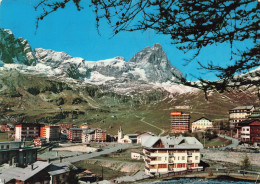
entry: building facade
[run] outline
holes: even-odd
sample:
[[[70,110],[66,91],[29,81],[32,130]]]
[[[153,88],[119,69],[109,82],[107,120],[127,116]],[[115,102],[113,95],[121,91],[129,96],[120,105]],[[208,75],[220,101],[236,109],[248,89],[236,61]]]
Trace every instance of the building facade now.
[[[172,112],[170,113],[171,119],[171,132],[174,133],[183,133],[189,131],[190,127],[190,115],[188,114],[184,114],[183,112],[177,111],[179,112]]]
[[[83,129],[82,132],[82,143],[87,143],[91,142],[95,140],[95,129]]]
[[[197,120],[192,123],[192,132],[199,130],[201,130],[212,129],[213,127],[212,121],[204,117],[201,118]]]
[[[144,132],[146,133],[142,133],[137,136],[137,144],[141,144],[143,138],[147,136],[154,136],[156,135],[151,132]]]
[[[16,141],[27,140],[32,140],[37,137],[39,137],[40,133],[40,126],[39,124],[27,123],[22,123],[15,126],[15,139]]]
[[[241,122],[237,124],[237,136],[241,141],[242,142],[251,144],[260,145],[260,120],[258,119],[253,119],[251,120],[246,120]]]
[[[200,150],[203,146],[196,138],[192,137],[163,137],[152,136],[148,137],[145,137],[142,141],[145,165],[145,174],[152,174],[176,172],[190,170],[199,170],[204,169],[199,166],[200,161],[201,157]]]
[[[95,141],[98,142],[106,142],[107,138],[107,136],[106,131],[99,128],[95,130]]]
[[[253,112],[255,108],[251,105],[252,106],[242,106],[236,107],[230,110],[229,111],[229,116],[230,128],[235,128],[239,122],[243,121],[248,119],[248,115],[249,117]]]
[[[69,140],[72,142],[82,142],[82,129],[80,128],[70,128],[69,133]]]
[[[46,140],[47,142],[52,141],[59,140],[60,138],[60,128],[59,126],[51,125],[41,125],[40,130],[40,137],[46,138]]]
[[[34,162],[37,160],[37,148],[33,147],[27,147],[23,146],[23,143],[19,141],[12,141],[10,142],[0,142],[0,165],[5,163],[9,163],[10,165],[25,166]]]

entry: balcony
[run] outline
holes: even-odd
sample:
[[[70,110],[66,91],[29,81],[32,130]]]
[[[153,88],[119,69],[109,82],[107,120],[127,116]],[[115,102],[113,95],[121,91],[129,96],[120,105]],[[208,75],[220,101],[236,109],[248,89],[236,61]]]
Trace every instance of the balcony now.
[[[168,164],[169,163],[170,164],[174,164],[174,160],[169,160]]]
[[[188,160],[187,162],[189,165],[192,164],[192,160]]]
[[[146,157],[145,162],[150,163],[151,161],[151,159],[147,158]]]
[[[150,168],[146,166],[145,167],[146,170],[150,171]]]

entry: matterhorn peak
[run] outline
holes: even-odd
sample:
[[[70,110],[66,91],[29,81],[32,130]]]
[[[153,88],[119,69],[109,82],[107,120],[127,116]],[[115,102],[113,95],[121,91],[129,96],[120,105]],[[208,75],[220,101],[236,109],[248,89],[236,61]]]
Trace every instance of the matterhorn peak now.
[[[162,50],[162,47],[160,43],[155,43],[151,49],[154,50],[158,49]]]
[[[169,62],[167,58],[166,54],[163,50],[161,45],[159,43],[155,43],[152,47],[147,47],[142,50],[136,54],[135,55],[135,56],[130,59],[129,62],[137,63],[141,63],[143,65],[145,63],[160,64],[162,62]]]

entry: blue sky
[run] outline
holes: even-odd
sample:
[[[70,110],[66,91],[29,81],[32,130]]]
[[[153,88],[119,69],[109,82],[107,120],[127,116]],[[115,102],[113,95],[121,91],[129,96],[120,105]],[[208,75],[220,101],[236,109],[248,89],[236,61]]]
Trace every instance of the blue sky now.
[[[63,51],[74,57],[81,57],[87,60],[94,61],[104,59],[112,58],[116,56],[123,56],[127,62],[136,53],[146,47],[151,46],[155,43],[160,43],[167,55],[170,62],[184,73],[188,75],[188,79],[193,79],[190,74],[210,80],[215,80],[214,74],[202,70],[198,70],[199,65],[195,62],[190,63],[188,66],[183,66],[185,58],[190,58],[191,54],[185,54],[177,49],[171,43],[171,41],[168,36],[160,35],[155,34],[153,31],[141,32],[123,32],[111,38],[112,30],[108,25],[104,24],[101,25],[101,36],[97,34],[97,31],[95,25],[95,15],[88,7],[83,5],[85,9],[79,12],[73,4],[71,4],[64,9],[56,12],[48,16],[42,21],[40,21],[38,30],[35,35],[36,27],[36,17],[41,12],[35,12],[34,7],[36,4],[37,0],[4,0],[0,0],[1,4],[0,9],[0,27],[10,29],[12,30],[16,37],[22,37],[28,40],[32,48],[40,48],[51,49],[57,51]],[[216,64],[224,65],[230,59],[230,46],[227,42],[221,45],[208,47],[203,50],[198,58],[202,63],[206,63],[212,61]],[[241,45],[240,43],[239,48],[243,48],[249,45]]]

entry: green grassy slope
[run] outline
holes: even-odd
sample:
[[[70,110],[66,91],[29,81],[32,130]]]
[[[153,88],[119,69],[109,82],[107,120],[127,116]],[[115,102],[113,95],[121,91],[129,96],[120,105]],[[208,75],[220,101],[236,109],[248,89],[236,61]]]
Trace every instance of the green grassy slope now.
[[[33,76],[22,74],[16,71],[3,71],[0,75],[0,123],[9,122],[32,122],[47,123],[70,122],[79,125],[86,122],[92,127],[101,127],[107,130],[108,133],[115,134],[121,125],[125,133],[131,133],[149,131],[159,134],[162,130],[144,123],[144,121],[156,126],[166,131],[166,133],[170,131],[170,112],[176,110],[181,110],[191,114],[191,122],[203,116],[213,120],[228,120],[228,109],[240,105],[259,104],[259,100],[254,90],[245,92],[241,91],[233,91],[221,94],[217,92],[211,92],[208,94],[209,100],[206,100],[203,92],[174,95],[173,98],[168,98],[169,93],[160,91],[151,91],[150,93],[136,94],[132,97],[124,95],[120,95],[110,92],[105,92],[99,88],[94,86],[76,86],[72,83],[66,83],[55,80],[49,79],[43,76]],[[182,105],[190,106],[190,109],[183,110],[181,109],[175,109],[175,106],[184,106]]]

